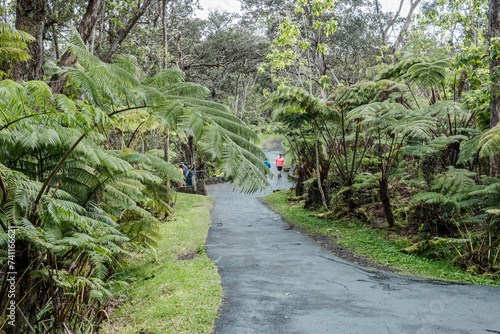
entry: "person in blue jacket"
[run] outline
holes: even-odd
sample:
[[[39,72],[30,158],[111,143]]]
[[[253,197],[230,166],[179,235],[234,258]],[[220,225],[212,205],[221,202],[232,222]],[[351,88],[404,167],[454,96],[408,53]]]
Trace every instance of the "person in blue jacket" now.
[[[270,162],[266,160],[265,162],[264,160],[264,163],[267,167],[269,170],[271,167],[271,166]],[[266,170],[265,176],[267,180],[268,177],[268,172]]]
[[[188,165],[188,172],[186,180],[187,182],[187,186],[192,186],[192,179],[194,174],[193,173],[194,165],[192,168],[191,165]]]

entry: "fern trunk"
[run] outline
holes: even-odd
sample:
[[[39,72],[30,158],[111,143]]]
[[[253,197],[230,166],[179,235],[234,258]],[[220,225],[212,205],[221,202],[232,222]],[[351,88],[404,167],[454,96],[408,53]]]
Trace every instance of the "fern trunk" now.
[[[391,228],[395,226],[395,220],[394,216],[390,202],[390,200],[388,188],[388,180],[384,178],[382,178],[379,182],[379,192],[380,198],[388,224]]]
[[[302,196],[304,193],[304,185],[305,173],[302,165],[299,165],[297,168],[297,181],[295,191],[295,195],[298,196]]]
[[[35,288],[36,281],[31,278],[29,273],[36,269],[33,265],[36,260],[35,260],[40,254],[32,248],[32,246],[29,242],[18,240],[16,246],[16,254],[15,258],[16,268],[16,272],[18,273],[15,291],[16,300],[15,327],[6,328],[7,332],[10,329],[12,333],[18,334],[31,332],[30,324],[35,323],[37,306],[37,300],[40,302],[38,294],[39,289]]]
[[[318,189],[320,193],[323,206],[326,210],[329,210],[328,206],[324,192],[322,184],[322,179],[320,171],[320,162],[319,155],[318,140],[316,130],[315,131],[315,149],[316,167],[317,181]]]

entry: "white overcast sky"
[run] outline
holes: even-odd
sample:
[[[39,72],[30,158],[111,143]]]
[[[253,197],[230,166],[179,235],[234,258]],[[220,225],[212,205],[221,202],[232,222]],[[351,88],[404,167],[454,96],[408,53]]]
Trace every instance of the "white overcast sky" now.
[[[213,10],[218,9],[230,12],[239,12],[241,8],[239,1],[235,0],[199,0],[200,5],[204,8],[204,11],[198,11],[196,16],[202,18],[207,18],[209,10],[211,9]]]
[[[198,11],[197,16],[201,18],[207,18],[210,9],[218,9],[227,11],[232,12],[239,12],[241,7],[238,0],[199,0],[200,5],[204,8],[204,11]],[[385,12],[389,11],[396,12],[399,4],[400,0],[380,0],[380,2],[384,11]],[[409,2],[410,1],[406,0],[402,10],[401,14],[405,16],[408,11],[409,7]]]

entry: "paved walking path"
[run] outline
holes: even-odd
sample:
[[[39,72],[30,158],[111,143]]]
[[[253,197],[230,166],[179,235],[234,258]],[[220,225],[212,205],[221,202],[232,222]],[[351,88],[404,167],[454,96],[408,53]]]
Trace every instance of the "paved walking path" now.
[[[265,193],[243,194],[237,190],[232,192],[233,186],[227,183],[208,186],[209,195],[217,197],[212,213],[213,225],[210,229],[206,246],[207,253],[219,268],[224,292],[224,299],[214,333],[229,334],[261,333],[265,334],[344,333],[376,334],[381,333],[500,333],[500,288],[496,287],[451,284],[446,282],[418,279],[365,268],[344,261],[321,247],[310,238],[294,230],[284,230],[289,225],[282,221],[279,215],[260,202],[259,198],[272,191],[270,187]],[[271,181],[273,189],[287,189],[292,184],[284,178],[275,178]],[[278,152],[267,152],[272,162]]]

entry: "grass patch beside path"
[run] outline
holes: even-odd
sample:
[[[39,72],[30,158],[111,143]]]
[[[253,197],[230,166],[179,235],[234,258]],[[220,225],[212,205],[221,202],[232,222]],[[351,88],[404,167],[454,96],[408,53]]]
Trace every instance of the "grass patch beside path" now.
[[[386,230],[367,227],[360,222],[346,221],[334,221],[311,216],[313,212],[305,210],[298,202],[288,202],[289,191],[279,191],[264,197],[263,201],[272,209],[280,213],[284,220],[291,224],[300,228],[310,236],[322,236],[334,243],[351,250],[358,256],[369,259],[374,262],[398,271],[401,274],[426,278],[477,284],[500,286],[500,282],[484,277],[471,275],[443,261],[437,261],[413,254],[404,254],[399,251],[406,246],[404,239],[388,240]]]
[[[114,291],[117,303],[124,302],[112,312],[110,323],[106,323],[100,333],[211,333],[222,294],[219,275],[215,266],[205,253],[204,246],[211,220],[209,211],[215,200],[211,197],[178,193],[176,213],[171,221],[162,222],[161,232],[163,236],[157,248],[157,261],[153,252],[135,255],[131,258],[127,267],[117,274],[119,280],[125,281],[129,284]],[[188,258],[181,261],[177,258]]]

